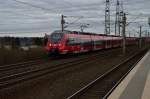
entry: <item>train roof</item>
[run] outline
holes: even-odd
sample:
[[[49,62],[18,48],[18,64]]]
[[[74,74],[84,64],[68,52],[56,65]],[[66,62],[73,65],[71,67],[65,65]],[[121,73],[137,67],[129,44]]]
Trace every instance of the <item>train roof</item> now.
[[[61,33],[65,34],[69,34],[73,31],[65,30],[62,32],[61,30],[57,30],[52,33]]]
[[[74,31],[65,30],[62,32],[61,30],[57,30],[52,33],[57,33],[70,34],[76,34],[89,35],[97,35],[108,36],[104,34],[99,34],[86,32]]]
[[[92,35],[103,36],[116,37],[121,37],[119,36],[111,35],[101,34],[93,33],[85,32],[75,31],[65,30],[62,32],[61,30],[57,30],[52,33],[57,33],[70,34],[77,34],[88,35]],[[135,38],[133,37],[127,37],[130,38]]]
[[[97,35],[108,36],[104,34],[99,34],[86,32],[74,31],[65,30],[62,32],[61,30],[57,30],[52,33],[58,33],[71,34],[76,34],[89,35]]]

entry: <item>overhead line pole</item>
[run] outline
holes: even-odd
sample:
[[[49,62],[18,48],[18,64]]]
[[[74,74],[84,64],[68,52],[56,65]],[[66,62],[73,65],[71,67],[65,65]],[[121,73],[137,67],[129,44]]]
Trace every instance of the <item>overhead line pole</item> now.
[[[119,18],[119,31],[118,29],[119,33],[119,36],[122,36],[121,32],[123,28],[123,19],[124,13],[123,2],[124,1],[120,0],[120,5]]]
[[[115,26],[115,33],[116,37],[118,35],[120,35],[120,4],[119,0],[117,0],[116,7],[116,13]]]
[[[64,15],[61,15],[61,30],[63,33],[64,29],[64,23],[65,25]]]
[[[122,36],[122,33],[121,33],[123,30],[123,20],[124,12],[122,11],[118,14],[120,14],[119,21],[120,21],[119,24],[119,36]]]
[[[123,44],[123,54],[126,54],[126,23],[127,17],[126,19],[126,14],[124,12],[123,17],[123,27],[122,32]]]
[[[142,31],[142,26],[140,26],[140,30],[139,39],[139,48],[143,47],[142,46],[142,37],[141,39]]]

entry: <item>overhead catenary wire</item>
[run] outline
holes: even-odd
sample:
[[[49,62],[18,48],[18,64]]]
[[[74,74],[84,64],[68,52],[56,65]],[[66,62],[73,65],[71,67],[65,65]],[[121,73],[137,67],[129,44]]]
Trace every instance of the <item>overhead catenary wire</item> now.
[[[17,0],[13,0],[13,1],[23,4],[36,8],[39,8],[45,11],[45,10],[48,11],[52,11],[52,12],[57,9],[50,9],[42,7],[35,5],[34,5],[30,3]],[[75,22],[70,23],[73,24]],[[79,9],[81,10],[80,7]]]
[[[73,6],[69,7],[66,7],[66,9],[64,5],[64,7],[57,7],[51,8],[47,8],[37,5],[30,3],[17,0],[11,0],[21,4],[27,5],[31,7],[40,9],[44,11],[46,11],[50,13],[52,13],[61,14],[57,12],[59,11],[57,10],[61,10],[63,8],[65,12],[71,12],[75,10],[78,10],[76,11],[81,10],[85,10],[83,9],[88,10],[90,10],[85,8],[90,8],[90,6],[92,6],[96,8],[98,8],[96,7],[102,5],[105,3],[98,4],[100,3],[86,5],[82,6],[77,6],[71,7]],[[69,2],[69,4],[70,4],[70,3]]]
[[[17,0],[13,0],[13,1],[26,5],[36,8],[46,11],[52,11],[54,10],[50,9],[43,7],[35,5],[30,3]]]
[[[54,7],[50,8],[41,6],[38,4],[38,5],[30,3],[30,2],[18,0],[13,0],[11,1],[15,1],[21,4],[23,4],[36,8],[40,9],[47,13],[56,13],[54,12],[59,13],[58,9],[59,11],[61,8],[65,8],[61,10],[63,12],[68,13],[66,12],[71,12],[72,10],[72,12],[80,10],[81,12],[81,10],[86,11],[88,11],[88,8],[91,8],[89,7],[93,8],[97,8],[97,6],[102,7],[103,7],[103,6],[105,2],[102,2],[99,4],[94,3],[96,4],[90,4],[92,5],[88,4],[90,5],[87,4],[79,6],[81,5],[77,5],[77,6],[69,2],[68,4],[72,5],[69,7],[68,5],[68,9],[66,6],[66,9],[64,3],[63,6],[65,7]],[[111,6],[114,6],[115,3],[113,1],[115,0],[110,0],[111,2]],[[91,17],[89,15],[88,17],[86,16],[84,16],[84,19],[86,19],[86,17],[88,18],[87,19]],[[34,16],[33,14],[33,19],[35,17],[36,19],[36,15]],[[110,10],[114,11],[116,10],[113,10],[113,8]],[[23,15],[26,16],[27,15],[28,17],[28,14]],[[126,7],[123,8],[126,9]],[[91,11],[93,10],[92,8]],[[100,9],[103,10],[105,9]],[[24,23],[27,24],[29,23]],[[33,8],[32,10],[34,10]],[[95,11],[94,13],[96,13]],[[102,16],[104,16],[103,14]],[[134,16],[133,14],[132,16]],[[97,20],[96,18],[95,20]],[[23,22],[22,24],[24,24]],[[1,25],[3,25],[2,23]],[[82,13],[81,14],[82,16]]]

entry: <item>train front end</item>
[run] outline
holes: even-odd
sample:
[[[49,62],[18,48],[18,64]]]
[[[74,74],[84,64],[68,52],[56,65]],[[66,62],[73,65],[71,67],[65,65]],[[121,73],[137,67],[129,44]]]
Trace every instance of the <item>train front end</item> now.
[[[65,50],[65,38],[64,40],[65,37],[63,33],[53,33],[48,37],[48,41],[47,44],[46,49],[49,55],[53,55],[66,54],[67,52]]]

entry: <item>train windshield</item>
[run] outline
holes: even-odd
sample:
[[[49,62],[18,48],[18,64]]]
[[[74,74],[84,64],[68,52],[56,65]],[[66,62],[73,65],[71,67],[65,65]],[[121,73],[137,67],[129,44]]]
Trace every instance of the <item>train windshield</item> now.
[[[54,33],[50,36],[50,40],[54,43],[57,43],[61,41],[63,37],[63,34],[61,33]]]

